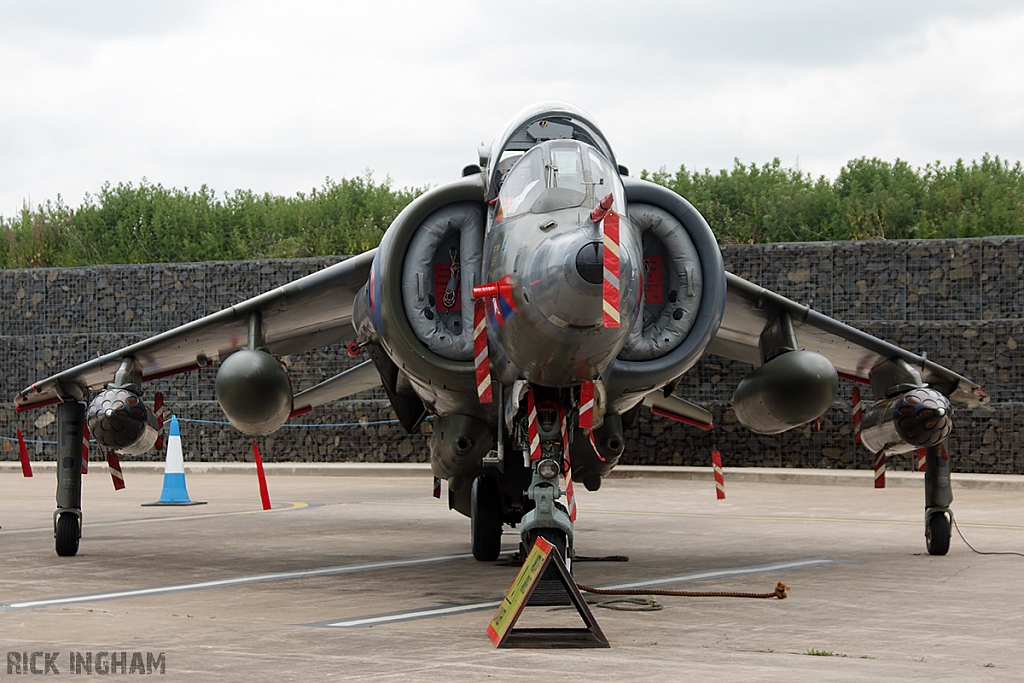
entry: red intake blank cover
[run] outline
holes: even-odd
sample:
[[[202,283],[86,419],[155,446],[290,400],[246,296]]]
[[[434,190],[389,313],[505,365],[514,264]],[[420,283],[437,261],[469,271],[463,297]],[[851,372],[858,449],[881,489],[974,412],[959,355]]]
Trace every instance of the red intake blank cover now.
[[[451,263],[434,263],[434,294],[436,301],[436,308],[440,311],[461,311],[461,287],[456,287],[454,294],[454,300],[445,301],[445,296],[451,275]]]
[[[659,256],[644,256],[645,277],[644,281],[645,295],[645,303],[653,305],[663,303],[663,258]]]

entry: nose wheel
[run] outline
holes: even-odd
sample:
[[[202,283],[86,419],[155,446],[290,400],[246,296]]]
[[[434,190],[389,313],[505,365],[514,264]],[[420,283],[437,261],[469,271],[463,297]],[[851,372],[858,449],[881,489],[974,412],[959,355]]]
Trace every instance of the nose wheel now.
[[[471,547],[474,558],[480,561],[494,561],[500,556],[502,532],[502,507],[500,490],[497,482],[494,478],[481,474],[473,481],[471,497]]]
[[[557,549],[564,561],[570,562],[566,555],[567,545],[567,537],[564,531],[554,528],[538,528],[527,534],[529,545],[524,544],[525,548],[525,552],[529,552],[538,537],[542,537],[553,546]]]

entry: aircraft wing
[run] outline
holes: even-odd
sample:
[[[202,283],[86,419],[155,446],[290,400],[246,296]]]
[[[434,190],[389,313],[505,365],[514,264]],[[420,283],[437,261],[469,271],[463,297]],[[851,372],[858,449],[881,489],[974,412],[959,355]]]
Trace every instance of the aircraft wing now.
[[[262,316],[265,343],[271,354],[278,355],[293,354],[320,347],[355,340],[355,332],[351,322],[353,302],[356,294],[367,280],[376,250],[371,250],[215,313],[84,363],[38,382],[19,392],[15,400],[16,410],[22,411],[58,402],[63,397],[84,395],[87,391],[100,388],[112,381],[123,358],[133,356],[142,364],[143,382],[199,368],[218,360],[246,345],[248,338],[248,320],[251,313],[259,311]],[[340,381],[333,384],[331,391],[319,391],[312,399],[332,396],[351,382]],[[364,371],[352,386],[365,387],[367,381]],[[320,405],[314,400],[306,400],[305,406]]]
[[[761,362],[759,340],[762,330],[784,310],[790,313],[800,347],[822,354],[832,362],[842,378],[866,382],[873,366],[892,358],[900,358],[920,370],[924,381],[950,398],[953,402],[969,408],[988,403],[989,396],[979,385],[952,371],[911,352],[854,328],[727,272],[727,292],[725,312],[720,328],[708,349],[712,353],[758,366]]]

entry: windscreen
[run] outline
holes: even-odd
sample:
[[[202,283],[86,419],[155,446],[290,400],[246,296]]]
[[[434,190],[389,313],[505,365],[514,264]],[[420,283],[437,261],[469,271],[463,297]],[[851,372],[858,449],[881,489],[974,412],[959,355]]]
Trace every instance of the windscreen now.
[[[524,154],[509,172],[503,183],[499,192],[499,208],[494,220],[515,216],[530,210],[534,202],[546,186],[544,178],[544,165],[540,147],[537,147]]]
[[[614,196],[613,210],[621,214],[625,214],[624,190],[616,169],[600,152],[588,144],[572,141],[547,141],[536,146],[518,159],[504,178],[498,194],[498,209],[494,219],[498,221],[530,212],[538,214],[555,210],[583,206],[592,207],[609,194]]]

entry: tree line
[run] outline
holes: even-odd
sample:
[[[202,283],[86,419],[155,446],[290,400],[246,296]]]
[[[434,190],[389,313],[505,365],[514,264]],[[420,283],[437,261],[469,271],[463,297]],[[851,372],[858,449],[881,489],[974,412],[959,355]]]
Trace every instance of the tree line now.
[[[322,187],[288,197],[241,190],[220,195],[204,185],[197,190],[167,188],[151,182],[108,184],[72,209],[59,198],[0,219],[0,268],[64,267],[110,263],[138,263],[276,258],[358,253],[375,246],[394,217],[426,188],[394,188],[389,178],[379,183],[370,174],[340,181],[326,180]],[[783,167],[778,159],[762,165],[735,162],[733,167],[716,172],[690,170],[642,172],[641,177],[666,186],[687,198],[705,217],[722,243],[969,237],[1024,234],[1024,168],[987,154],[979,161],[916,168],[903,161],[888,162],[873,157],[849,161],[834,178],[814,178],[796,168]]]
[[[196,190],[168,188],[150,182],[105,184],[96,195],[87,195],[80,206],[71,209],[59,199],[23,209],[11,218],[0,217],[5,239],[0,239],[0,268],[65,267],[88,265],[260,259],[358,253],[376,246],[388,225],[406,205],[427,188],[394,189],[389,179],[377,183],[369,172],[365,176],[337,181],[327,179],[322,187],[288,197],[242,190],[220,196],[205,185]]]
[[[956,238],[1024,234],[1024,169],[1019,161],[1012,165],[996,156],[985,155],[981,160],[969,163],[959,160],[948,167],[937,162],[918,169],[899,159],[892,163],[875,158],[861,158],[848,162],[833,181],[823,176],[816,179],[793,168],[784,168],[778,160],[762,165],[746,165],[737,160],[730,170],[694,172],[683,166],[674,175],[662,170],[654,173],[644,172],[640,176],[666,186],[687,198],[705,216],[721,242],[740,243],[840,240]]]

